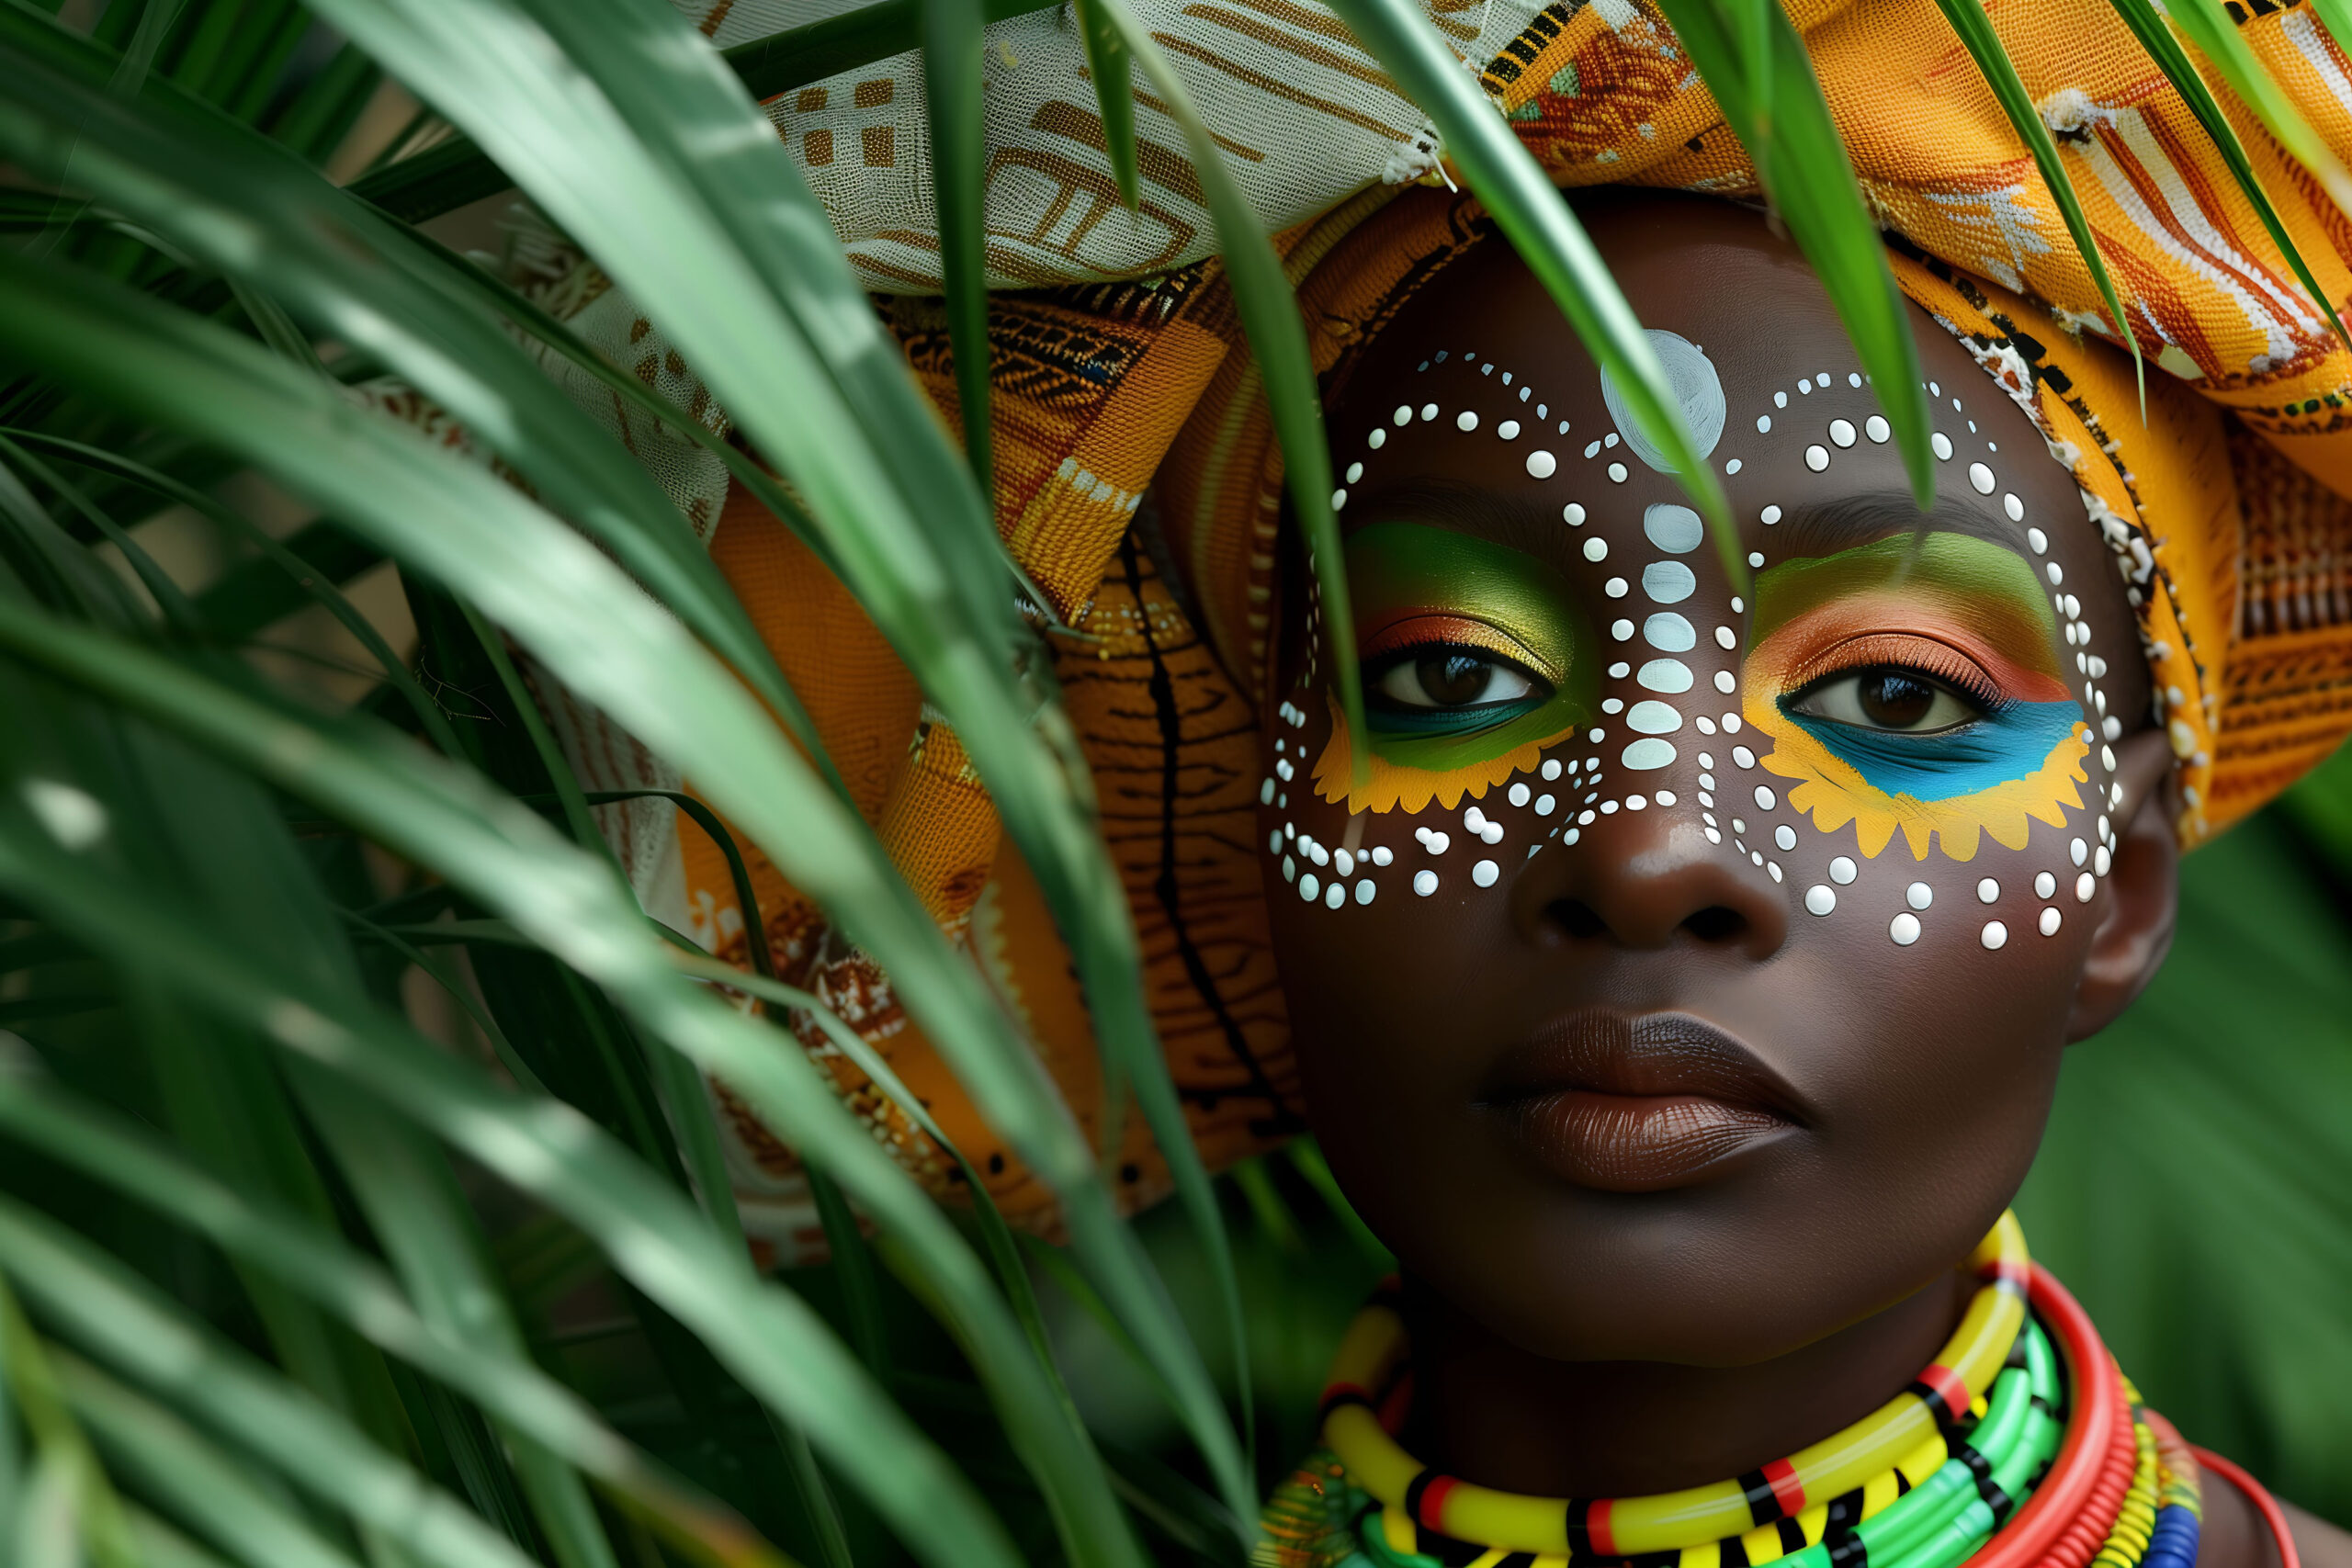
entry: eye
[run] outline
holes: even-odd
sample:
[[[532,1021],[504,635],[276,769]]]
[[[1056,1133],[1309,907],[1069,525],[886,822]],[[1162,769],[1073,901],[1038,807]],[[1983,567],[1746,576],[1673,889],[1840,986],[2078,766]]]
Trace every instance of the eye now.
[[[1982,717],[1986,710],[1980,703],[1920,672],[1898,667],[1879,666],[1834,675],[1817,683],[1788,705],[1793,711],[1829,721],[1883,732],[1931,734],[1953,728]]]
[[[1523,670],[1481,650],[1462,647],[1437,646],[1418,649],[1382,669],[1368,684],[1374,694],[1393,706],[1422,710],[1447,710],[1515,704],[1536,693],[1540,682]]]

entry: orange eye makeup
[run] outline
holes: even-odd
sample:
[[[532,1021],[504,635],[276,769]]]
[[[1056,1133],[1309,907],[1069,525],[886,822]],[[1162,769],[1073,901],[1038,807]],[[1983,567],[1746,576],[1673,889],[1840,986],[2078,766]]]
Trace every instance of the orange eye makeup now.
[[[1521,766],[1521,754],[1573,731],[1588,721],[1598,698],[1592,629],[1559,573],[1521,551],[1439,527],[1397,522],[1374,524],[1351,536],[1346,547],[1367,704],[1366,719],[1377,784],[1356,807],[1375,809],[1483,791],[1495,766]],[[1341,733],[1316,769],[1328,792],[1347,776],[1350,739]]]

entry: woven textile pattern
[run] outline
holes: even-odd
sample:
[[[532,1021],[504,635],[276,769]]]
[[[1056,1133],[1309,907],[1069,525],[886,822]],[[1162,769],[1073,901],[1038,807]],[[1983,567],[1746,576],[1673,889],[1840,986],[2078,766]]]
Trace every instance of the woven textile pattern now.
[[[1118,201],[1079,30],[1067,6],[1015,16],[989,28],[986,73],[988,273],[991,288],[1026,288],[1151,275],[1201,260],[1216,249],[1215,231],[1181,130],[1138,76],[1136,94],[1141,199],[1132,213]],[[1319,212],[1369,185],[1415,180],[1436,167],[1436,139],[1419,110],[1397,91],[1326,7],[1295,0],[1140,0],[1132,8],[1181,73],[1251,206],[1280,226]],[[765,106],[779,136],[826,207],[860,276],[877,292],[936,293],[941,282],[921,56],[910,52],[777,96]],[[1430,0],[1431,21],[1466,60],[1487,60],[1528,24],[1538,7],[1529,0]]]

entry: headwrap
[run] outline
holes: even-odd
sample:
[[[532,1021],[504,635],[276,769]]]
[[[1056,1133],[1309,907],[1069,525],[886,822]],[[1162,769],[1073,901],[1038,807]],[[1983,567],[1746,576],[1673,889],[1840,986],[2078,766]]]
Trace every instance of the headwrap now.
[[[2352,731],[2352,360],[2303,292],[2189,110],[2102,0],[1996,0],[1989,16],[2060,146],[2151,370],[2144,423],[2129,357],[2111,343],[2095,288],[2028,153],[1932,0],[1789,0],[1903,288],[2033,417],[2125,570],[2179,780],[2178,836],[2190,847],[2270,799]],[[1282,464],[1182,136],[1138,85],[1142,209],[1118,207],[1076,27],[1063,7],[989,29],[989,249],[996,513],[1005,543],[1075,634],[1050,638],[1066,705],[1094,771],[1105,838],[1126,886],[1163,1047],[1204,1159],[1219,1168],[1302,1129],[1282,994],[1270,951],[1255,844],[1258,698],[1267,662]],[[894,860],[1013,1010],[1090,1132],[1102,1112],[1096,1050],[1065,951],[961,746],[841,584],[781,525],[710,468],[651,458],[738,589]],[[1328,396],[1399,304],[1488,231],[1474,201],[1449,194],[1436,135],[1329,13],[1308,0],[1148,0],[1135,7],[1182,74],[1288,265]],[[1630,183],[1755,198],[1754,171],[1662,18],[1644,0],[1430,0],[1431,17],[1541,164],[1564,186]],[[917,57],[910,54],[784,95],[766,106],[927,389],[954,409]],[[718,851],[693,830],[639,879],[685,890],[682,919],[725,956],[766,939],[781,976],[826,996],[929,1105],[1016,1221],[1050,1228],[1052,1200],[982,1124],[876,969],[763,861],[752,872],[766,931],[749,935]],[[2352,64],[2306,7],[2231,0],[2239,30],[2337,157],[2352,162]],[[2322,288],[2341,308],[2352,281],[2352,225],[2226,96],[2256,171]],[[805,1254],[817,1235],[794,1157],[721,1089],[749,1224],[784,1258]],[[592,296],[573,324],[717,425],[725,418],[629,303],[550,264],[542,289]],[[808,1025],[809,1048],[911,1170],[945,1192],[953,1168]],[[775,0],[678,0],[722,44],[774,26]],[[1131,1204],[1162,1194],[1167,1174],[1137,1117],[1126,1116],[1117,1177]],[[626,747],[605,745],[607,775],[629,773]]]

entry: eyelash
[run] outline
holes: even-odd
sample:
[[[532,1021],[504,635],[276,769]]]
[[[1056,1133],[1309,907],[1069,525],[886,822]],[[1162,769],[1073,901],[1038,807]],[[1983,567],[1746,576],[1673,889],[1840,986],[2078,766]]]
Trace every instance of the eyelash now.
[[[1979,663],[1945,642],[1913,635],[1881,633],[1851,638],[1806,660],[1796,672],[1795,687],[1783,701],[1795,704],[1838,678],[1890,668],[1922,675],[1948,688],[1988,714],[2007,705],[2008,697]]]

